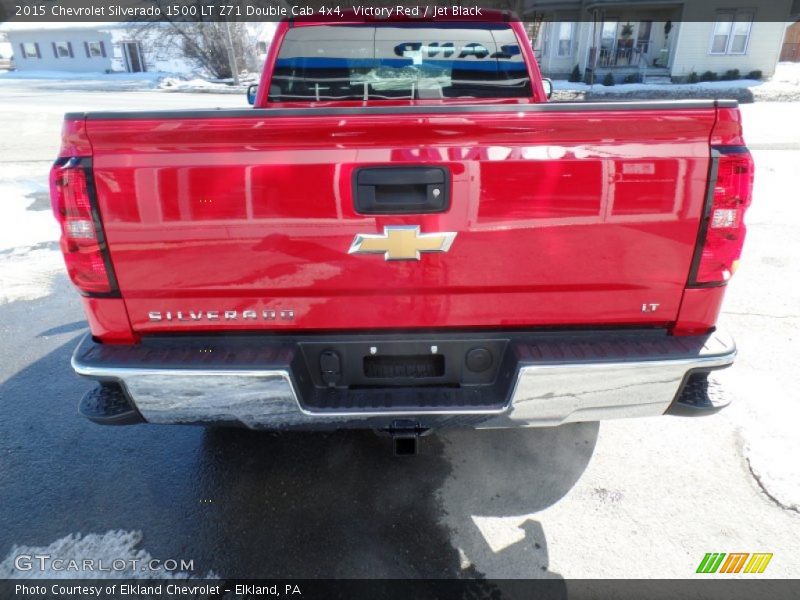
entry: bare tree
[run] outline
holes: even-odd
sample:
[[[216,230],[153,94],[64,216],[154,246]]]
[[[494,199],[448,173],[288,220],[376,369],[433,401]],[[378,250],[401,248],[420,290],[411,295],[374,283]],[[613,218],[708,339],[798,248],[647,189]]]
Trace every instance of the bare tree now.
[[[192,21],[166,18],[162,21],[145,23],[133,28],[133,36],[139,39],[147,39],[149,47],[157,52],[171,55],[178,54],[195,64],[197,68],[213,78],[238,80],[238,73],[233,73],[234,65],[252,64],[254,51],[251,47],[250,38],[245,23],[239,22],[215,21],[211,19]],[[163,15],[168,14],[164,6],[171,0],[155,0],[150,3],[161,6]],[[184,1],[180,4],[187,7],[195,3],[198,7],[198,14],[202,14],[199,8],[203,2]],[[236,4],[230,1],[226,4]]]
[[[247,64],[247,53],[251,50],[248,43],[249,37],[244,23],[206,22],[168,22],[164,32],[168,43],[179,48],[184,56],[212,76],[221,79],[233,78],[232,64]],[[234,61],[230,61],[229,46],[232,46]],[[230,38],[228,38],[228,27],[230,27]]]

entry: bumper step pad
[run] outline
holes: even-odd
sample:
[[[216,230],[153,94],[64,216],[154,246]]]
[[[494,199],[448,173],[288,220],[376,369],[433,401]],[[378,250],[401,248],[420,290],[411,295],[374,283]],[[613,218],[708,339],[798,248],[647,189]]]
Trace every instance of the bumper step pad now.
[[[144,422],[144,420],[118,384],[112,383],[101,383],[96,387],[90,390],[85,394],[79,404],[79,414],[98,424],[115,425],[130,425]]]
[[[686,383],[678,396],[667,412],[669,414],[679,416],[702,416],[716,413],[730,404],[732,399],[730,395],[722,385],[708,373],[694,373],[689,376]]]

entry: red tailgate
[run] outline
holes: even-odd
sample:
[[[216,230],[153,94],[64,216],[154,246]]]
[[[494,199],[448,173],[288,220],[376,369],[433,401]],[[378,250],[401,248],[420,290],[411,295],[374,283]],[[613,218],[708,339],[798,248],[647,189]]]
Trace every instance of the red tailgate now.
[[[675,320],[690,268],[704,198],[709,162],[709,137],[716,113],[711,103],[675,104],[672,108],[576,107],[556,105],[509,105],[500,112],[461,110],[367,114],[257,110],[188,117],[187,113],[137,118],[90,117],[86,127],[93,149],[93,173],[114,269],[134,329],[141,332],[229,329],[342,330],[433,327],[664,324]],[[437,166],[450,173],[450,206],[444,213],[364,216],[355,212],[353,170],[364,167]],[[381,254],[349,254],[358,234],[382,234],[386,226],[418,226],[421,233],[456,233],[448,252],[422,253],[420,260],[385,261]]]

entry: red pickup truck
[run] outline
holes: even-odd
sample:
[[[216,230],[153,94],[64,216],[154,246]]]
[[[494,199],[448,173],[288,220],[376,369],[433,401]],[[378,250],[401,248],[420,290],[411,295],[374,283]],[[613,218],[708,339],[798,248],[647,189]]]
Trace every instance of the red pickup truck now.
[[[734,101],[551,103],[521,23],[487,18],[448,21],[283,22],[279,27],[251,109],[67,113],[61,150],[52,171],[51,192],[69,275],[80,292],[91,330],[71,359],[75,372],[100,382],[80,403],[81,413],[96,422],[237,424],[265,429],[370,428],[391,432],[406,449],[419,434],[440,426],[511,427],[718,409],[705,392],[709,371],[731,365],[736,347],[715,325],[727,282],[737,266],[745,232],[743,215],[751,200],[753,164],[743,140],[739,112]]]

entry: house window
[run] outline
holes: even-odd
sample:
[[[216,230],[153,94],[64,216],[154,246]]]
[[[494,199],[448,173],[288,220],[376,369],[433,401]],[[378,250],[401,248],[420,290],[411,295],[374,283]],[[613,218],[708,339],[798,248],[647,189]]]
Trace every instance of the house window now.
[[[38,44],[29,42],[27,43],[21,43],[24,58],[39,58]]]
[[[265,41],[258,41],[256,46],[256,50],[257,54],[266,54],[267,52],[267,45]]]
[[[572,55],[572,51],[575,23],[571,22],[561,22],[558,26],[557,49],[557,55],[561,57]]]
[[[54,54],[56,58],[67,58],[71,57],[70,44],[67,42],[53,42],[53,46]]]
[[[102,42],[98,41],[90,41],[85,43],[85,47],[88,58],[101,58],[105,56],[104,46]]]
[[[709,54],[745,54],[748,46],[754,15],[752,11],[727,11],[718,13],[718,17],[713,30]]]

